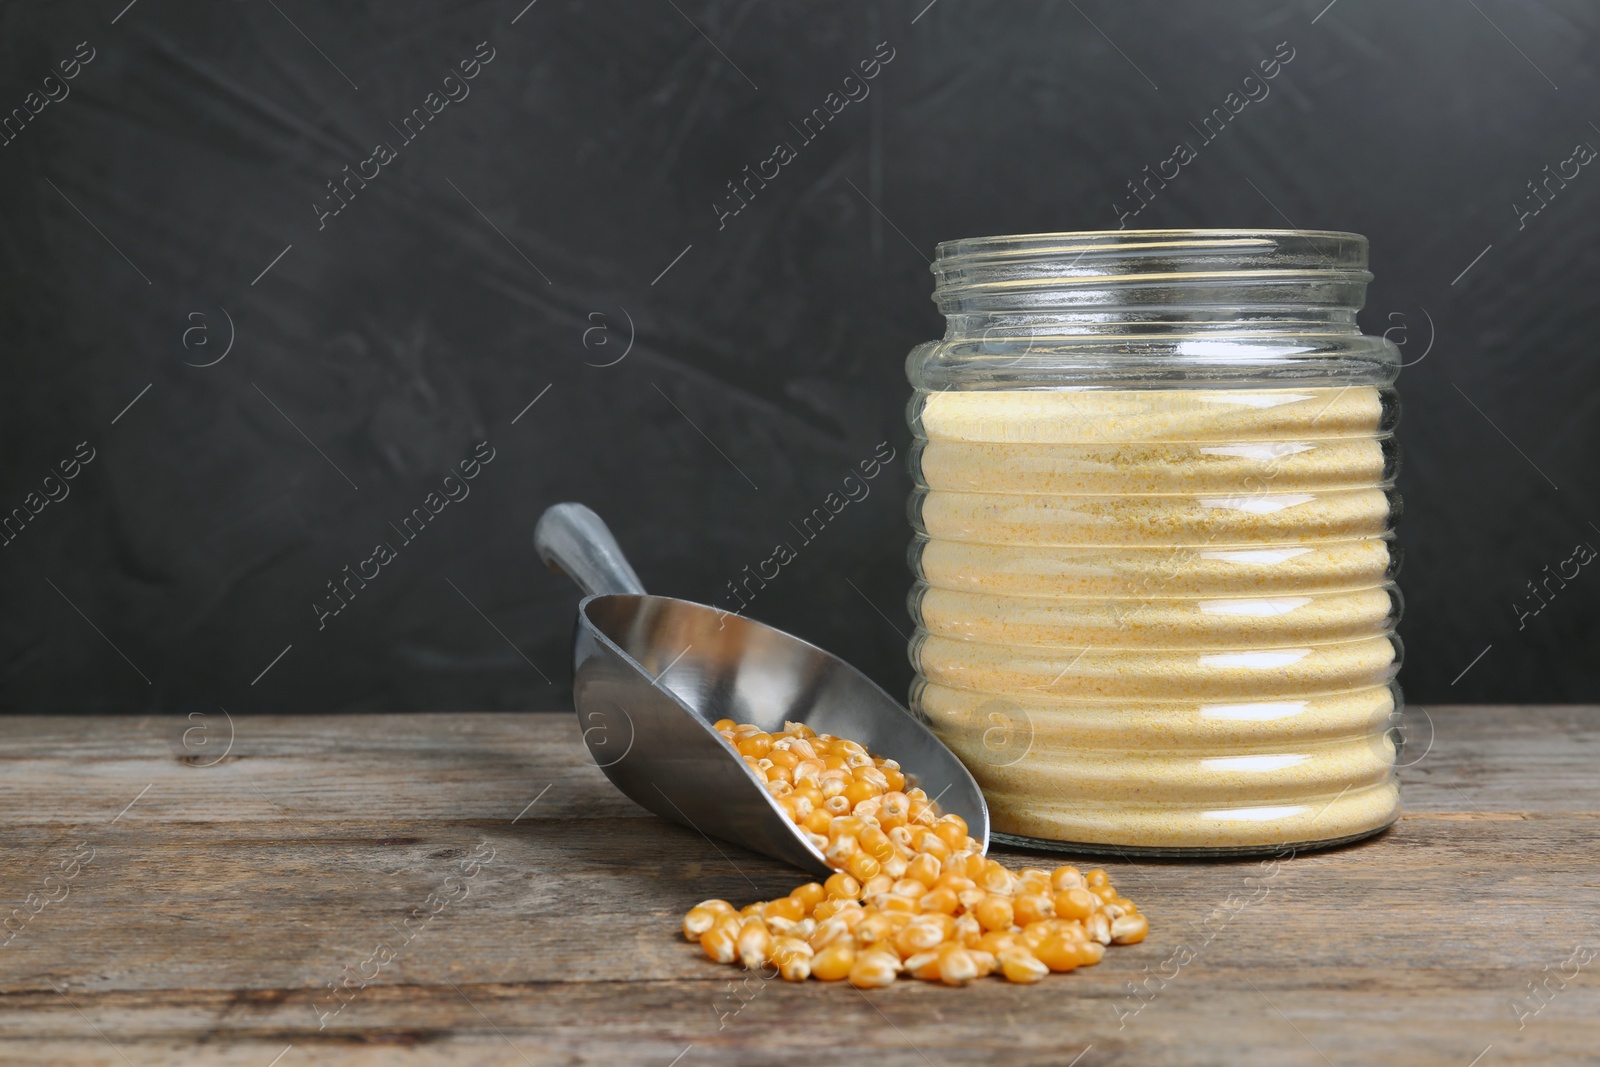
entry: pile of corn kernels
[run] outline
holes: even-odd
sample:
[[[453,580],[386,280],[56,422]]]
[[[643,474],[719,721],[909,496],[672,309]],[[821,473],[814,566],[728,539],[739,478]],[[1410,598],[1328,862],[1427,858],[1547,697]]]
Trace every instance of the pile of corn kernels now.
[[[805,883],[784,897],[736,909],[724,900],[708,900],[689,910],[682,923],[686,938],[699,943],[710,959],[754,969],[772,966],[788,981],[847,979],[860,989],[889,986],[902,974],[957,986],[996,973],[1021,984],[1100,961],[1108,944],[1132,944],[1144,940],[1149,923],[1132,902],[1118,893],[1103,870],[1025,868],[1015,872],[986,857],[959,815],[941,814],[923,790],[910,785],[895,760],[872,756],[862,745],[791,723],[775,734],[725,719],[715,724],[836,871],[825,883]]]

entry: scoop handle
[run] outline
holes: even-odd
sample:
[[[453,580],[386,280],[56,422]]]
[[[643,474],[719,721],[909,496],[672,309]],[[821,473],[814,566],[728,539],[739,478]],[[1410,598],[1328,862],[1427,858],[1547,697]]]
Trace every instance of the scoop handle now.
[[[572,579],[586,595],[607,594],[645,594],[645,589],[604,521],[590,508],[575,502],[553,504],[543,513],[534,530],[534,544],[541,559],[547,567]]]

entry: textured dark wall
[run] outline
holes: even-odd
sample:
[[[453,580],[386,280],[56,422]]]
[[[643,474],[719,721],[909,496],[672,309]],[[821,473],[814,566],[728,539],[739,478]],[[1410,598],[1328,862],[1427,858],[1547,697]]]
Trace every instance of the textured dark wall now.
[[[887,439],[900,457],[752,605],[751,613],[845,654],[894,691],[905,691],[905,352],[941,332],[926,264],[938,239],[1013,232],[1114,228],[1127,181],[1158,161],[1285,41],[1289,65],[1131,224],[1337,228],[1369,234],[1376,273],[1364,324],[1404,342],[1404,541],[1408,694],[1415,700],[1596,700],[1600,575],[1584,569],[1519,625],[1514,607],[1583,540],[1597,545],[1597,167],[1570,161],[1579,142],[1598,146],[1597,6],[1588,0],[1165,2],[712,3],[684,0],[314,4],[301,0],[9,4],[0,15],[0,108],[39,106],[0,146],[4,361],[2,510],[57,494],[0,549],[2,706],[10,710],[159,712],[202,699],[240,711],[547,707],[565,702],[573,589],[535,564],[528,538],[547,503],[581,498],[607,517],[653,591],[711,600]],[[799,121],[873,56],[888,57],[869,86],[739,214],[718,221],[728,181],[771,155]],[[390,525],[446,488],[457,495],[340,614],[318,621],[328,582],[396,536]],[[347,167],[378,173],[336,215],[325,185]],[[396,127],[432,94],[440,111],[408,142]],[[1548,166],[1577,174],[1536,202],[1528,187]],[[444,481],[485,440],[474,479]],[[385,141],[396,157],[364,164]],[[463,60],[475,78],[445,82]]]

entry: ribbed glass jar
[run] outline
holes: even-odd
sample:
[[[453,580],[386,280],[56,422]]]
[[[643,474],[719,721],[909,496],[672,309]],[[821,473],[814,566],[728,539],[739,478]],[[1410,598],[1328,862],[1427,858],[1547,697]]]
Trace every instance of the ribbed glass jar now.
[[[1192,855],[1237,854],[1358,839],[1392,823],[1400,810],[1390,729],[1399,706],[1395,518],[1397,348],[1355,325],[1370,277],[1364,237],[1340,232],[1179,230],[1029,235],[944,242],[932,268],[947,335],[910,353],[913,492],[912,705],[967,764],[985,791],[997,835],[1081,851]]]

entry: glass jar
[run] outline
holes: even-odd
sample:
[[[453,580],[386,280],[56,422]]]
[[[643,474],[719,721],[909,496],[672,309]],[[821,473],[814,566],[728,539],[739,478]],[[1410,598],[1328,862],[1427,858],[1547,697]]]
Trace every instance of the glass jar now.
[[[1370,278],[1365,237],[1324,231],[1149,230],[994,237],[941,243],[932,269],[947,335],[910,353],[913,495],[912,706],[966,763],[986,793],[996,838],[1072,851],[1169,855],[1244,854],[1352,841],[1391,825],[1400,811],[1391,727],[1399,707],[1398,553],[1394,546],[1398,350],[1386,339],[1362,335],[1355,321]]]

